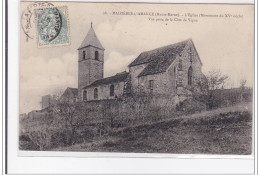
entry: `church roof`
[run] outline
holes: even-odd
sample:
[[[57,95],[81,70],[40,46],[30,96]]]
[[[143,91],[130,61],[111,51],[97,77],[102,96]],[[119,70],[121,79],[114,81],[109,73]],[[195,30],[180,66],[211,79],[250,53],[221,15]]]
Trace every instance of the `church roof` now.
[[[129,74],[129,72],[121,72],[123,73],[119,73],[113,76],[97,80],[91,84],[85,87],[84,88],[84,89],[88,87],[99,86],[97,85],[111,84],[113,83],[125,81]]]
[[[129,67],[138,65],[148,63],[148,64],[144,69],[138,76],[142,76],[160,73],[166,71],[171,64],[177,57],[182,52],[189,41],[193,42],[191,41],[193,40],[189,39],[187,40],[159,48],[141,53],[129,66]]]
[[[68,96],[69,94],[70,91],[74,96],[76,96],[78,95],[78,89],[76,88],[72,88],[68,87],[64,92],[62,96]]]
[[[102,45],[97,37],[95,32],[92,26],[92,23],[91,26],[85,38],[78,49],[79,49],[89,46],[93,46],[104,50],[103,46]]]

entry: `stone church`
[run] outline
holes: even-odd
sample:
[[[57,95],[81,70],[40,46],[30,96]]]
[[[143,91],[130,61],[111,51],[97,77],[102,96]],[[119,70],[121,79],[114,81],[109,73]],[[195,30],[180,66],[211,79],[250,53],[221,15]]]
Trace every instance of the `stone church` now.
[[[157,96],[163,96],[168,98],[177,97],[188,97],[191,93],[190,89],[204,76],[201,71],[202,63],[194,44],[192,40],[190,39],[166,46],[143,52],[132,62],[128,66],[129,71],[122,72],[110,77],[104,78],[104,54],[105,50],[98,38],[91,24],[91,26],[85,38],[78,49],[78,93],[77,91],[78,100],[83,101],[93,101],[120,98],[126,94],[151,94]],[[75,89],[68,89],[65,91],[75,91]]]

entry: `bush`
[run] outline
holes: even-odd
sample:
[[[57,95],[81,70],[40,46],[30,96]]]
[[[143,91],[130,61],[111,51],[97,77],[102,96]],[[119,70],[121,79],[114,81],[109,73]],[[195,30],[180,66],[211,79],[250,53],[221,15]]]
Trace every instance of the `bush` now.
[[[34,144],[34,142],[30,139],[28,135],[22,134],[24,135],[20,135],[19,140],[19,149],[22,150],[40,150],[40,147],[38,145]]]
[[[185,112],[187,114],[195,113],[196,112],[200,112],[204,110],[206,110],[206,106],[205,104],[200,102],[196,100],[191,98],[192,99],[187,99],[181,102],[176,105],[176,110],[179,111]]]
[[[149,117],[149,120],[156,121],[160,120],[162,116],[161,112],[161,108],[157,106],[154,106],[150,108],[149,112],[147,117]]]

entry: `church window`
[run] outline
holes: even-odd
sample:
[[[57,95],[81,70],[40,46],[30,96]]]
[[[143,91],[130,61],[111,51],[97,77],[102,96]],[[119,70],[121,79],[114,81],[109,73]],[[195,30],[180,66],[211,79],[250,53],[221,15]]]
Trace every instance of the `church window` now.
[[[191,65],[188,71],[188,85],[192,85],[192,75],[193,71]]]
[[[98,97],[98,89],[96,87],[94,90],[94,99],[97,99]]]
[[[86,53],[87,52],[83,51],[83,58],[85,61],[86,57]]]
[[[111,85],[110,88],[110,96],[114,96],[114,85]]]
[[[149,80],[149,89],[152,90],[153,90],[154,82],[154,80]]]
[[[183,60],[179,59],[179,66],[178,64],[179,70],[182,70],[182,61]]]
[[[87,91],[85,89],[83,92],[83,101],[87,101]]]
[[[95,51],[95,60],[99,60],[99,55],[98,51]]]

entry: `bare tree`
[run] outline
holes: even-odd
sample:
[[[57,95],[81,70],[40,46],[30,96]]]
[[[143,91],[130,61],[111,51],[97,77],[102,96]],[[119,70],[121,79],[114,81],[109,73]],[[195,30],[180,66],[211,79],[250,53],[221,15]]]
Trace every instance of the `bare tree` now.
[[[247,80],[244,78],[240,80],[240,87],[241,89],[245,89],[245,84],[246,86]]]
[[[209,109],[211,109],[220,105],[221,101],[221,91],[217,92],[215,92],[219,89],[223,89],[228,79],[228,76],[224,75],[219,71],[221,70],[210,70],[207,75],[199,81],[198,80],[198,84],[197,84],[200,90],[199,92],[194,92],[193,95],[194,99],[206,104]],[[218,94],[219,92],[219,95],[215,95]]]
[[[221,70],[211,70],[213,71],[209,71],[208,75],[205,77],[207,77],[207,81],[209,90],[211,90],[220,89],[220,88],[225,86],[226,80],[227,82],[228,77],[227,75],[223,75],[220,71]]]
[[[55,118],[56,118],[55,123],[56,127],[64,129],[68,129],[70,131],[68,144],[72,146],[75,142],[76,135],[75,135],[77,130],[81,127],[86,125],[88,121],[87,116],[88,112],[84,106],[84,103],[80,102],[78,102],[62,99],[57,97],[55,104],[52,105],[50,110]]]

